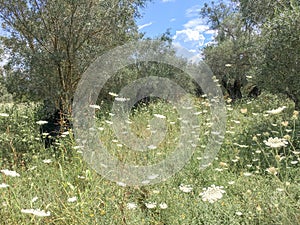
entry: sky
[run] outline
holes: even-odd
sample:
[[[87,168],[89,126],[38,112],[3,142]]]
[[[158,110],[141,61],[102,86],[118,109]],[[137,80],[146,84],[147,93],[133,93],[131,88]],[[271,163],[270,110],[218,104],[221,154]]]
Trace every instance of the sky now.
[[[169,27],[173,40],[173,45],[178,48],[186,48],[190,57],[201,59],[201,50],[206,44],[211,42],[216,31],[210,30],[205,20],[201,18],[199,14],[200,10],[207,1],[203,0],[153,0],[153,2],[148,3],[147,7],[141,11],[142,15],[142,18],[137,20],[138,27],[140,32],[145,33],[145,36],[153,38],[157,37],[165,32],[166,32]]]
[[[173,40],[173,44],[179,54],[179,55],[187,57],[194,61],[198,61],[202,59],[201,54],[201,48],[212,41],[215,31],[209,29],[209,27],[204,19],[200,18],[199,12],[205,2],[212,2],[207,0],[151,0],[153,1],[148,3],[146,8],[141,10],[142,18],[136,20],[140,32],[145,33],[145,36],[153,38],[158,37],[170,29]]]

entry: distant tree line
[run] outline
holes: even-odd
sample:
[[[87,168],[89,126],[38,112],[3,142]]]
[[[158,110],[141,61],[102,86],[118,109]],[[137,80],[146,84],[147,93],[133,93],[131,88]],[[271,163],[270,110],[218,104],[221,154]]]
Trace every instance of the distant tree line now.
[[[61,117],[71,115],[73,96],[82,74],[97,57],[110,49],[130,41],[142,39],[144,34],[139,33],[135,20],[140,15],[139,10],[146,6],[150,0],[113,0],[109,1],[87,0],[0,0],[0,17],[5,34],[1,38],[3,53],[8,56],[8,60],[2,71],[1,90],[14,95],[14,99],[20,101],[42,101],[45,105],[45,114],[53,114],[59,109]],[[210,67],[222,86],[224,93],[234,100],[242,98],[245,92],[250,98],[259,95],[261,89],[265,89],[275,93],[284,93],[295,102],[296,108],[300,107],[299,57],[300,53],[300,30],[298,26],[300,20],[299,1],[285,0],[280,1],[264,0],[260,1],[236,0],[229,2],[221,1],[205,3],[199,16],[206,18],[212,29],[217,30],[215,41],[204,48],[203,53],[205,61]],[[136,79],[146,76],[160,76],[172,79],[191,93],[201,95],[202,91],[189,76],[180,70],[167,65],[158,65],[154,63],[139,62],[124,68],[109,80],[99,95],[99,101],[113,101],[108,92],[118,92],[120,88]],[[162,46],[156,46],[162,54],[172,54],[176,57],[172,44],[171,34],[167,32],[156,38],[162,41]],[[180,63],[183,69],[187,62],[183,60]]]

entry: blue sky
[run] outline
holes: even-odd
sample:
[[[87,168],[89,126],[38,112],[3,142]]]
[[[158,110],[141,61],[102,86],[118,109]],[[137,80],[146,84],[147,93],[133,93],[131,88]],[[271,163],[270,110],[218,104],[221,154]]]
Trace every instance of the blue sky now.
[[[153,0],[145,9],[141,11],[143,16],[141,19],[137,20],[140,32],[144,32],[147,37],[156,37],[165,32],[169,27],[173,38],[173,44],[178,47],[185,47],[190,53],[196,57],[200,57],[200,52],[202,47],[213,40],[213,35],[215,32],[209,29],[209,27],[204,19],[200,18],[199,12],[203,5],[207,1],[203,0]]]
[[[139,27],[139,31],[145,33],[146,37],[157,37],[165,32],[166,32],[169,27],[173,38],[173,44],[184,56],[192,58],[192,60],[201,60],[201,48],[213,40],[214,31],[209,29],[209,27],[204,19],[200,18],[199,12],[205,2],[211,2],[207,0],[152,0],[152,2],[148,3],[146,8],[141,11],[143,18],[136,20]],[[182,47],[188,50],[183,52]]]

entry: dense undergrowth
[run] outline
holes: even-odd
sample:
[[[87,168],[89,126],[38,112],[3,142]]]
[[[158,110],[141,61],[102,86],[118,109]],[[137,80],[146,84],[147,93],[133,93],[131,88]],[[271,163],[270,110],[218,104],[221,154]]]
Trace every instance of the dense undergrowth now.
[[[71,131],[54,146],[45,150],[39,131],[37,111],[38,107],[32,104],[1,104],[0,109],[0,168],[2,172],[0,176],[0,224],[67,224],[153,224],[162,225],[235,224],[300,224],[300,125],[299,116],[292,103],[283,97],[263,93],[258,99],[244,99],[233,104],[227,104],[227,122],[225,138],[217,157],[209,167],[204,170],[200,169],[201,154],[206,145],[206,141],[209,134],[209,105],[203,100],[195,99],[195,104],[199,113],[200,129],[199,134],[191,133],[200,137],[196,150],[189,163],[178,173],[166,181],[159,184],[139,187],[124,187],[110,181],[99,175],[83,160],[81,148],[77,145]],[[162,102],[156,102],[136,111],[130,119],[130,128],[141,137],[148,137],[153,133],[148,123],[154,114],[162,115],[169,132],[161,143],[147,152],[132,152],[115,137],[108,118],[98,120],[99,137],[110,153],[120,160],[137,164],[146,164],[158,162],[166,157],[178,143],[177,137],[180,123],[172,107]],[[212,187],[215,192],[207,193],[208,187]],[[18,174],[10,174],[6,171],[16,171]],[[29,211],[33,209],[45,211]]]

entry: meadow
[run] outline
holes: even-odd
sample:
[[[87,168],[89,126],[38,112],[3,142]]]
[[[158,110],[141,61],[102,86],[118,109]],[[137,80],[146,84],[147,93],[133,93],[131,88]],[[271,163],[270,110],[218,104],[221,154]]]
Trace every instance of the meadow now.
[[[279,225],[300,224],[300,125],[299,112],[294,110],[294,104],[282,96],[263,93],[256,99],[244,99],[234,103],[226,102],[227,120],[225,138],[216,158],[206,169],[200,169],[201,154],[206,146],[207,137],[210,133],[209,104],[203,99],[195,99],[195,105],[199,113],[200,129],[198,134],[194,132],[187,135],[195,135],[199,138],[194,155],[182,170],[164,182],[153,185],[137,186],[128,186],[110,181],[95,172],[83,159],[81,146],[77,145],[71,131],[65,134],[55,146],[45,149],[39,131],[38,104],[0,104],[0,224],[7,225],[51,224],[60,225],[93,224],[164,225],[236,225],[240,224]],[[100,139],[111,153],[122,160],[138,164],[146,164],[160,161],[167,156],[178,143],[177,137],[180,124],[176,114],[168,104],[159,101],[136,110],[130,119],[130,128],[141,137],[151,136],[151,126],[147,123],[156,115],[164,115],[161,119],[165,121],[168,133],[159,145],[146,152],[133,153],[115,137],[109,119],[111,115],[100,108],[101,117],[97,121]]]

